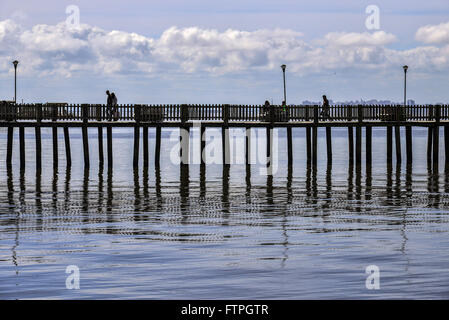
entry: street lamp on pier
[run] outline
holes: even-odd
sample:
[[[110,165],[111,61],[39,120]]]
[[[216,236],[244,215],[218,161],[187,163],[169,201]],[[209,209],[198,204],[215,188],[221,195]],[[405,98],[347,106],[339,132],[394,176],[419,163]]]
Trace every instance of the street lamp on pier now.
[[[17,99],[17,67],[19,63],[20,62],[16,60],[12,62],[14,66],[15,71],[14,84],[14,103],[16,103]]]

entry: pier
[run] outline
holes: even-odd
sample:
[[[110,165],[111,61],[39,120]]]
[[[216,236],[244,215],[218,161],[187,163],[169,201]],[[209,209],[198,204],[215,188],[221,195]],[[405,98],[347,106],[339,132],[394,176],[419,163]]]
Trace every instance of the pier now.
[[[161,127],[181,128],[180,133],[181,148],[180,152],[181,164],[188,164],[189,131],[195,124],[200,126],[201,140],[199,153],[203,154],[205,147],[205,132],[208,127],[222,128],[223,165],[229,164],[229,128],[238,127],[247,129],[245,154],[246,164],[250,164],[250,128],[266,128],[267,136],[267,159],[272,156],[271,131],[275,128],[286,128],[288,168],[293,165],[293,155],[292,128],[303,128],[306,132],[306,144],[305,151],[308,164],[317,165],[317,133],[319,128],[326,128],[326,151],[328,163],[332,164],[332,128],[339,127],[348,128],[348,160],[351,165],[362,166],[362,135],[364,130],[365,138],[365,161],[367,167],[371,167],[373,161],[372,148],[372,127],[386,127],[387,162],[391,165],[393,160],[393,144],[397,163],[402,162],[400,128],[405,127],[406,163],[411,164],[413,160],[412,139],[412,127],[426,127],[428,131],[427,148],[427,162],[434,172],[438,172],[440,126],[444,129],[444,145],[446,164],[449,160],[449,105],[421,105],[415,106],[393,105],[331,105],[328,113],[322,114],[320,106],[300,105],[296,106],[232,105],[228,104],[216,105],[192,105],[182,104],[160,105],[118,105],[111,113],[111,107],[98,104],[75,104],[57,103],[35,104],[17,104],[9,102],[0,102],[0,127],[7,127],[7,144],[6,163],[7,167],[12,167],[13,136],[15,127],[19,130],[20,169],[25,169],[27,155],[25,146],[24,129],[28,127],[35,129],[36,157],[37,170],[41,169],[41,127],[52,128],[53,154],[53,166],[58,167],[58,129],[63,128],[66,159],[66,165],[70,168],[72,161],[70,143],[69,128],[80,128],[82,134],[84,165],[86,169],[90,167],[88,128],[98,128],[98,144],[99,166],[103,167],[105,162],[103,141],[104,127],[106,131],[106,144],[107,164],[110,169],[113,163],[112,134],[112,127],[128,127],[134,129],[134,138],[133,167],[138,167],[140,156],[139,152],[141,129],[143,140],[143,165],[146,169],[149,163],[148,132],[149,128],[154,128],[156,133],[156,141],[154,153],[155,167],[160,165]],[[205,164],[202,156],[201,163]]]

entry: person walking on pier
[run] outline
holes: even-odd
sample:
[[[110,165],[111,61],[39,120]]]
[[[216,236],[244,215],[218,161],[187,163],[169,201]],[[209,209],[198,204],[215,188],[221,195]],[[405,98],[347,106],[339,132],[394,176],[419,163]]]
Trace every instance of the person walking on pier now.
[[[111,93],[112,102],[112,106],[111,110],[114,118],[114,121],[117,121],[118,119],[118,113],[117,102],[117,98],[114,92]]]
[[[112,121],[112,109],[113,99],[111,94],[108,89],[106,92],[107,96],[107,112],[108,120],[111,121]]]
[[[322,110],[320,114],[324,119],[328,119],[329,117],[330,107],[329,102],[325,94],[321,97],[323,98]]]

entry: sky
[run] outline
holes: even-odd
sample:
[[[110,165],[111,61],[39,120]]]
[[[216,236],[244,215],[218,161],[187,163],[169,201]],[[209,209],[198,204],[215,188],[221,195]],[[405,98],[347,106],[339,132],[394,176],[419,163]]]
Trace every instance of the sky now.
[[[298,104],[305,100],[319,101],[322,94],[335,101],[370,99],[402,101],[404,81],[403,65],[408,65],[407,82],[407,98],[420,103],[449,103],[449,0],[406,1],[388,0],[319,0],[309,1],[287,0],[232,0],[222,1],[160,0],[96,1],[74,0],[1,0],[0,5],[0,100],[11,100],[14,95],[14,69],[11,61],[18,59],[18,102],[105,103],[105,89],[113,90],[122,104],[143,103],[149,104],[190,103],[200,104],[223,103],[262,104],[266,99],[279,104],[283,99],[282,64],[286,64],[287,103]]]

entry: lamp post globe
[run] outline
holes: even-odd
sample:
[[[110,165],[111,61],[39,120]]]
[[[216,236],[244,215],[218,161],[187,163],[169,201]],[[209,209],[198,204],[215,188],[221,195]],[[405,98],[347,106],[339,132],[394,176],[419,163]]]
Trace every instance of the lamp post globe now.
[[[284,100],[286,106],[286,91],[285,76],[286,65],[284,64],[281,65],[281,67],[283,72],[283,76],[284,92]]]

